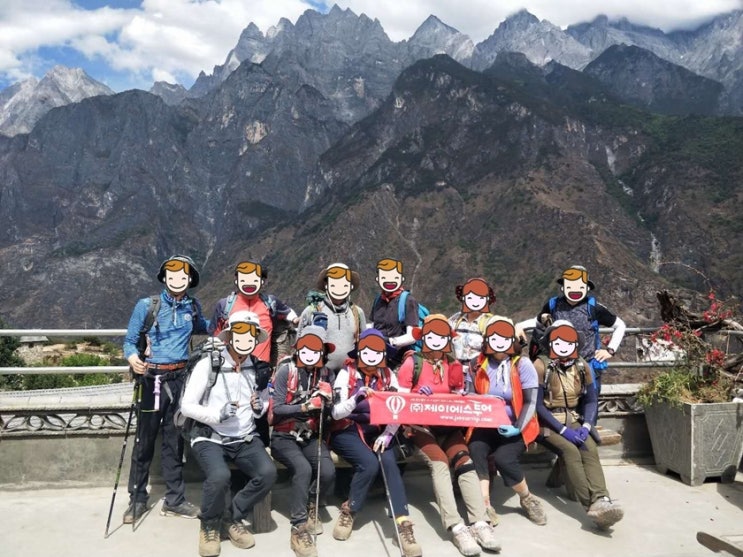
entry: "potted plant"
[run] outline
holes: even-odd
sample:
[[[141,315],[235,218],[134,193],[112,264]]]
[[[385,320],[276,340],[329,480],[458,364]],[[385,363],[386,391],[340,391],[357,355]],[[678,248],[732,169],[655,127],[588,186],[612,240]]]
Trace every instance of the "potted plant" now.
[[[679,474],[683,482],[690,485],[700,485],[707,477],[720,477],[723,482],[733,481],[743,454],[743,401],[737,397],[743,372],[742,337],[729,335],[729,331],[743,331],[743,327],[733,317],[734,302],[721,303],[712,291],[708,297],[710,307],[700,315],[692,313],[681,306],[667,291],[657,293],[664,325],[651,336],[651,341],[663,343],[678,355],[673,367],[658,374],[638,392],[638,402],[643,406],[656,464],[662,474],[670,470]]]

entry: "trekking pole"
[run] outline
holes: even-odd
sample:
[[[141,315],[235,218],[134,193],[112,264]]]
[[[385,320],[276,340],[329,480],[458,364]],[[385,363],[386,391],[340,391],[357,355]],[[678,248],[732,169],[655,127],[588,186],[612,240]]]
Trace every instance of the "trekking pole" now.
[[[120,458],[116,475],[106,526],[104,535],[104,539],[107,539],[109,535],[109,531],[113,510],[121,473],[129,435],[132,419],[137,401],[138,380],[135,379],[131,405],[130,408],[121,451]]]
[[[325,406],[325,401],[323,397],[320,397],[321,401],[321,409],[318,428],[317,453],[317,473],[316,484],[315,507],[315,523],[313,529],[315,547],[317,540],[317,525],[319,514],[320,486],[320,480],[322,452],[323,420],[324,421],[323,417]]]
[[[393,509],[391,496],[382,459],[382,451],[376,453],[378,458],[387,500],[392,518],[397,539],[401,557],[404,557],[404,553],[399,530],[395,517],[394,509]]]
[[[139,387],[136,406],[137,426],[135,430],[135,444],[133,448],[133,452],[138,450],[140,439],[141,414],[142,412],[141,408],[142,390],[144,382],[144,375],[138,379]],[[137,506],[136,501],[138,484],[134,484],[134,498],[132,508],[132,531],[136,532],[137,516]],[[133,460],[133,464],[135,467],[134,473],[135,477],[135,482],[139,480],[138,471],[139,473],[139,461],[138,458]]]

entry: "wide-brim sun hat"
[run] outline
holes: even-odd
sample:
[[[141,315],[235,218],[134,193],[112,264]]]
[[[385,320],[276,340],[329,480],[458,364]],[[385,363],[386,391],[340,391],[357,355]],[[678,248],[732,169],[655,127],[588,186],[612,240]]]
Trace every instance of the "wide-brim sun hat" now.
[[[346,265],[342,263],[333,263],[322,270],[318,277],[315,285],[316,289],[322,292],[325,292],[326,284],[326,280],[328,277],[328,272],[334,268],[340,268],[350,272],[350,282],[354,290],[358,289],[360,282],[360,276],[357,272],[352,270]]]
[[[220,332],[218,336],[219,339],[226,342],[232,337],[232,328],[239,323],[246,323],[255,326],[257,331],[256,344],[259,344],[267,340],[269,337],[268,333],[260,325],[260,321],[258,315],[253,312],[243,310],[235,312],[229,316],[227,327]]]

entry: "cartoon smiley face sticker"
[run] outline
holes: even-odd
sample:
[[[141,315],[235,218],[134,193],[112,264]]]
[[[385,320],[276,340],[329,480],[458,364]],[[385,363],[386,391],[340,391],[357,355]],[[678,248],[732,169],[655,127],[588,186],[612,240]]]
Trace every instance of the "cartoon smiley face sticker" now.
[[[357,272],[353,271],[346,265],[342,263],[335,263],[328,266],[321,274],[317,284],[318,290],[324,290],[328,297],[334,302],[339,304],[345,301],[350,295],[352,291],[358,287],[359,283],[359,276]]]
[[[554,324],[549,333],[550,358],[564,360],[573,359],[578,357],[578,347],[579,337],[577,332],[573,325],[566,321],[559,321]]]
[[[515,344],[516,331],[512,320],[506,317],[498,316],[494,316],[487,321],[485,336],[486,345],[484,350],[486,354],[505,354],[512,355],[518,353]]]
[[[247,296],[254,296],[259,292],[263,284],[263,271],[260,264],[249,261],[245,261],[238,264],[235,269],[235,285],[241,293]]]
[[[402,262],[394,259],[383,259],[378,262],[377,267],[377,274],[376,281],[384,292],[391,293],[396,291],[402,287],[404,280]]]
[[[589,279],[587,270],[581,266],[576,265],[569,268],[564,271],[561,278],[557,280],[565,297],[570,304],[575,305],[585,299],[589,291],[595,287]]]
[[[190,268],[189,264],[183,261],[174,259],[167,261],[164,265],[164,284],[169,291],[174,294],[180,294],[186,291],[191,284]]]
[[[230,343],[235,352],[240,355],[248,355],[252,353],[256,346],[257,342],[257,332],[255,324],[242,322],[240,322],[231,326],[231,330],[232,334]]]

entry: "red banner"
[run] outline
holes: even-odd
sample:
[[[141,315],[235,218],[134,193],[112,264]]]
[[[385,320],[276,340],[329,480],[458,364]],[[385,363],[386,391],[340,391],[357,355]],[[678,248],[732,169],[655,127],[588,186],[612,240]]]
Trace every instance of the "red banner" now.
[[[501,425],[510,425],[511,421],[506,412],[505,401],[499,397],[476,395],[437,394],[429,396],[411,393],[375,392],[369,397],[370,409],[370,424],[383,424],[396,423],[410,425],[422,425],[495,428]]]

